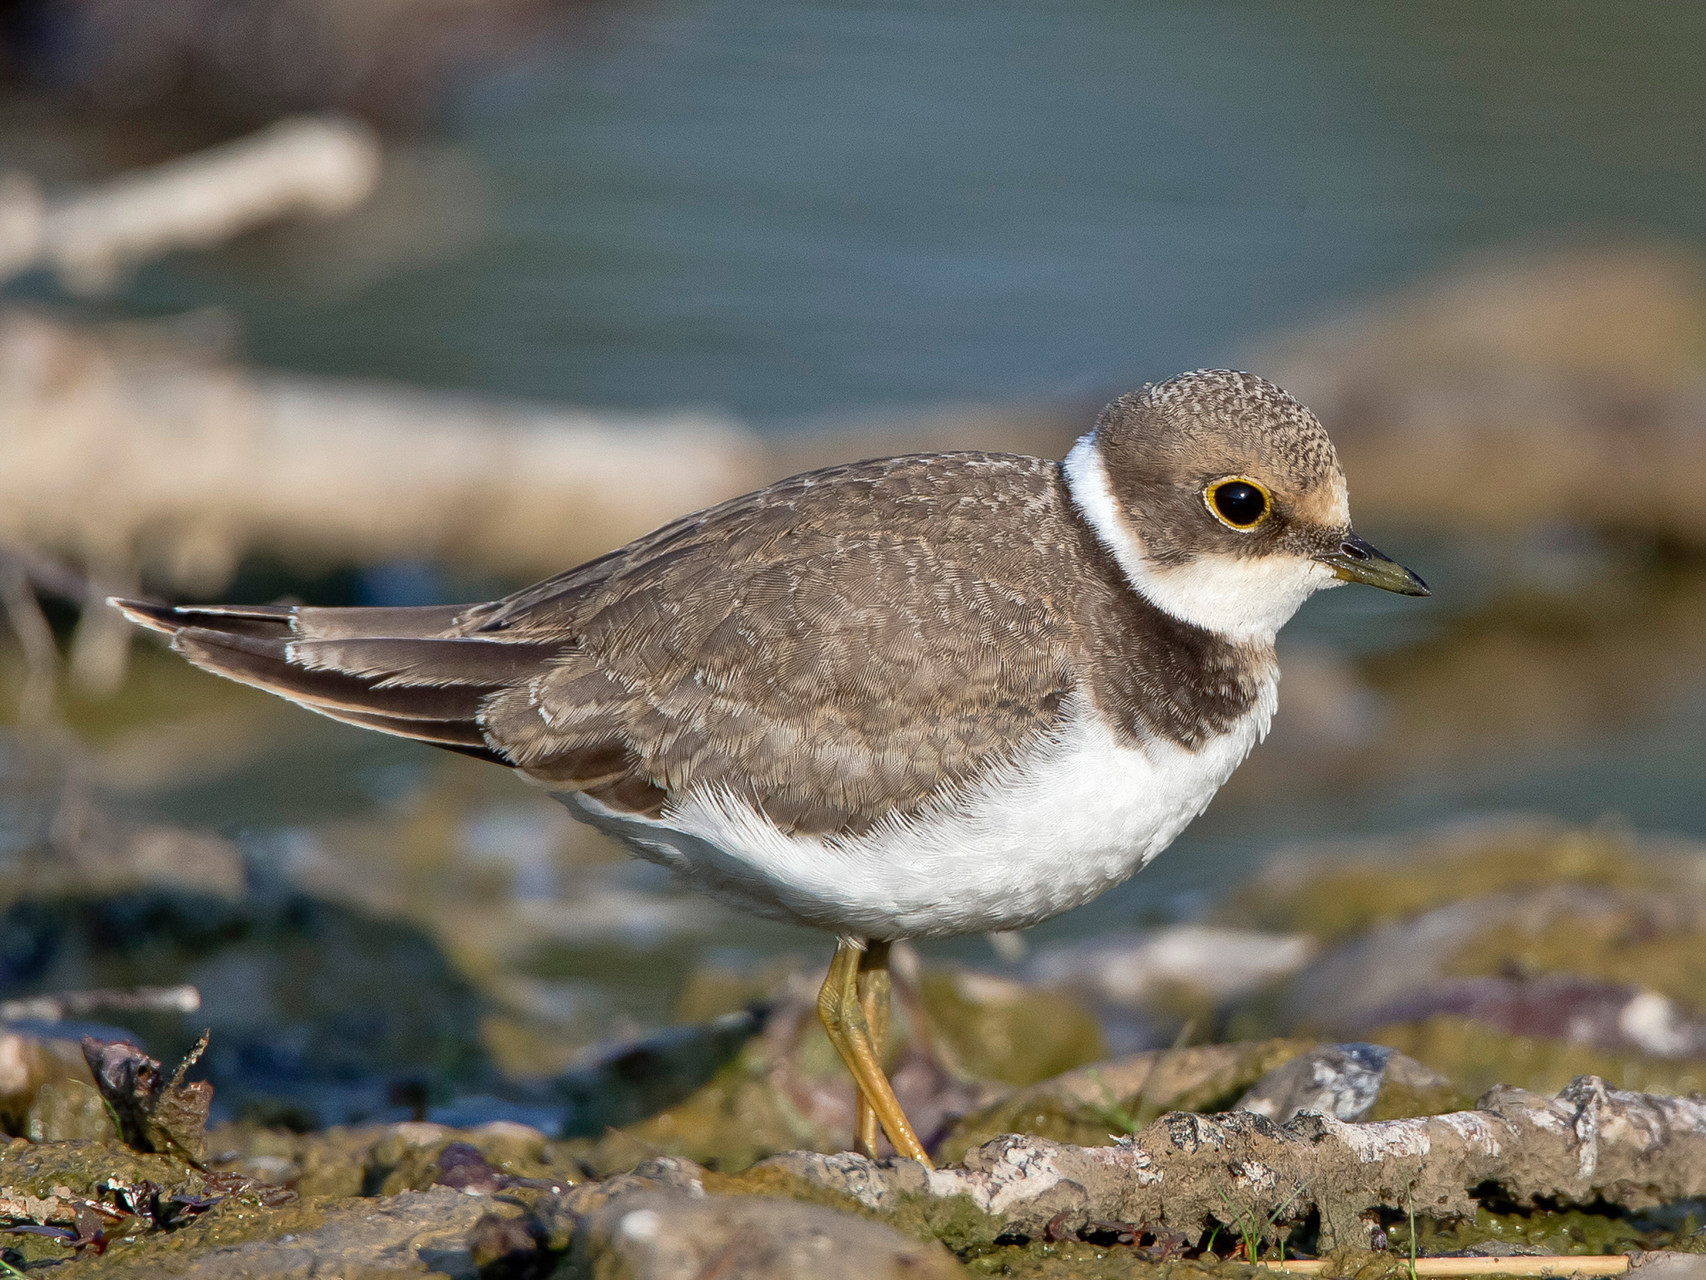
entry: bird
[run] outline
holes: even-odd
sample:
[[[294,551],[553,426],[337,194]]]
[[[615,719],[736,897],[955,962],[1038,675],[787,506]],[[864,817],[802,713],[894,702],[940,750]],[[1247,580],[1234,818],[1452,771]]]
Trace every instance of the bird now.
[[[462,606],[169,605],[115,597],[113,604],[199,668],[272,692],[334,719],[506,765],[634,852],[735,908],[833,933],[837,945],[817,1002],[826,1034],[856,1082],[855,1146],[874,1158],[879,1126],[897,1155],[931,1165],[883,1070],[893,942],[1026,928],[1087,902],[1133,875],[1180,835],[1267,731],[1277,703],[1276,633],[1314,591],[1352,581],[1415,597],[1429,587],[1352,531],[1344,470],[1319,418],[1276,384],[1248,372],[1210,368],[1148,384],[1111,402],[1062,460],[972,450],[885,457],[805,472],[676,520],[609,553],[495,601]]]

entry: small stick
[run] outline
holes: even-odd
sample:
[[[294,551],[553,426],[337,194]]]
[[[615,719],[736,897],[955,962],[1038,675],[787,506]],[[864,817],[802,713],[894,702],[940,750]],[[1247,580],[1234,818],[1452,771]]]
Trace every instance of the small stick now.
[[[51,994],[0,1001],[0,1022],[27,1020],[58,1021],[87,1015],[99,1011],[127,1011],[188,1013],[200,1010],[201,1000],[198,989],[190,984],[167,987],[141,987],[129,989],[102,989]]]
[[[1629,1255],[1593,1256],[1555,1256],[1510,1255],[1478,1257],[1418,1257],[1413,1264],[1415,1274],[1420,1277],[1448,1278],[1499,1275],[1547,1277],[1624,1275],[1631,1270],[1632,1263]],[[1327,1260],[1309,1259],[1259,1262],[1259,1266],[1290,1273],[1318,1275],[1326,1272]]]
[[[26,675],[18,712],[20,722],[38,726],[53,718],[59,654],[51,629],[40,608],[26,567],[0,553],[0,605],[24,655]]]

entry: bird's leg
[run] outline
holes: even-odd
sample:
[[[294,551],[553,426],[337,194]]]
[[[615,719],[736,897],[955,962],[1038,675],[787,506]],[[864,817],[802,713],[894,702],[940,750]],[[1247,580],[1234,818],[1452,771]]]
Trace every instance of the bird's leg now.
[[[898,1154],[933,1167],[897,1100],[872,1047],[870,1030],[860,998],[858,969],[866,945],[854,938],[839,938],[836,954],[818,998],[819,1013],[831,1042],[853,1076],[860,1098],[870,1109]]]
[[[873,1055],[880,1068],[884,1062],[886,1034],[888,1028],[891,984],[889,970],[890,942],[867,939],[858,967],[857,994],[868,1029]],[[857,1099],[855,1132],[857,1150],[871,1158],[876,1156],[877,1122],[876,1114],[861,1090]]]

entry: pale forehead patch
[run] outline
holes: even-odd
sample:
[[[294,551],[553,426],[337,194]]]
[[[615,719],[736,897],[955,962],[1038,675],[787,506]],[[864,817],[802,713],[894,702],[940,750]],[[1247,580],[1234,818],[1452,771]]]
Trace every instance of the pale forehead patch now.
[[[1293,515],[1300,520],[1329,529],[1348,529],[1350,525],[1348,490],[1344,475],[1340,472],[1331,476],[1326,483],[1314,486],[1293,500]]]

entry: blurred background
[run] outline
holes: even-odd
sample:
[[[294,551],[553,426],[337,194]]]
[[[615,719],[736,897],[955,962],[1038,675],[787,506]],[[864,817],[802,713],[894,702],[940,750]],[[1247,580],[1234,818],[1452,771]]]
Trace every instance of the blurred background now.
[[[1706,1083],[1706,11],[1653,0],[1417,5],[1349,0],[1017,4],[728,0],[13,0],[0,7],[0,715],[0,1011],[20,1035],[47,1036],[45,1014],[124,1027],[165,1056],[209,1026],[218,1116],[302,1127],[417,1114],[458,1122],[505,1115],[592,1138],[683,1096],[822,971],[825,939],[728,914],[635,862],[497,769],[337,725],[192,670],[91,603],[116,590],[173,598],[403,605],[488,598],[621,543],[667,518],[814,464],[913,449],[971,446],[1061,454],[1108,397],[1180,369],[1234,363],[1281,381],[1323,416],[1348,468],[1359,531],[1434,584],[1426,603],[1346,590],[1313,601],[1282,637],[1282,706],[1272,737],[1169,853],[1122,889],[1022,937],[921,946],[912,1027],[953,1081],[1024,1083],[1117,1051],[1287,1032],[1382,1040],[1476,1091],[1498,1078],[1555,1087],[1579,1068],[1662,1090]],[[145,1009],[28,1006],[26,996],[191,985]]]

